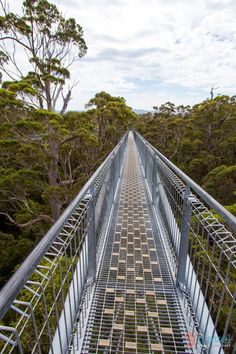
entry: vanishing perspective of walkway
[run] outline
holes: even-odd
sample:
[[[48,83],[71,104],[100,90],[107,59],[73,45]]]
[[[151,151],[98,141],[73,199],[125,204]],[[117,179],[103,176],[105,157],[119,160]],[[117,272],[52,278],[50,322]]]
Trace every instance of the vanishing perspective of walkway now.
[[[129,133],[128,142],[120,191],[116,201],[117,207],[107,241],[104,254],[95,287],[95,291],[83,346],[82,353],[138,353],[169,352],[185,352],[186,346],[187,329],[182,314],[174,282],[163,248],[160,235],[155,224],[150,205],[151,201],[147,194],[136,147],[132,133]]]
[[[64,354],[69,353],[77,354],[182,353],[223,354],[236,353],[235,335],[236,321],[236,237],[236,218],[135,131],[128,131],[52,227],[42,239],[0,292],[0,353]]]

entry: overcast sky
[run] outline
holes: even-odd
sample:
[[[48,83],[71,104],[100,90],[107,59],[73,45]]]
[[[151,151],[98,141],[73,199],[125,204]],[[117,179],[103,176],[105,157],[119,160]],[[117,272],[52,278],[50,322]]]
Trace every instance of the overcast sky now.
[[[103,90],[113,95],[123,96],[131,107],[141,109],[150,109],[154,106],[169,101],[179,104],[194,104],[210,96],[211,86],[219,87],[215,92],[230,95],[236,94],[236,0],[53,0],[58,6],[66,17],[74,17],[84,30],[84,35],[88,48],[88,54],[73,67],[73,74],[80,82],[73,92],[73,100],[70,104],[70,109],[84,109],[84,105],[96,93]],[[15,0],[10,0],[11,7],[18,6],[21,1]]]

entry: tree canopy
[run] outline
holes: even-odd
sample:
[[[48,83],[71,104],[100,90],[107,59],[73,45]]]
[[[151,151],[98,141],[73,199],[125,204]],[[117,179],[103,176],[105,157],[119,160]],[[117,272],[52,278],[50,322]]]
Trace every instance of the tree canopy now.
[[[206,100],[192,107],[186,106],[176,106],[172,103],[168,102],[158,107],[154,107],[155,113],[140,116],[137,126],[138,130],[156,147],[201,185],[221,203],[228,207],[230,211],[236,214],[236,210],[235,206],[236,180],[235,170],[236,166],[236,96],[219,95],[214,98]]]
[[[68,176],[62,176],[60,151],[64,148],[68,140],[78,139],[78,135],[67,129],[67,123],[63,117],[71,97],[73,85],[67,87],[67,92],[63,92],[67,82],[70,78],[70,68],[74,61],[85,55],[87,50],[82,28],[73,18],[65,19],[57,7],[46,0],[27,0],[23,2],[21,15],[9,11],[5,3],[0,0],[3,14],[0,18],[0,44],[1,54],[0,67],[10,80],[3,82],[1,94],[4,98],[2,105],[10,104],[9,108],[11,112],[6,113],[3,119],[8,119],[9,123],[6,134],[11,141],[15,140],[15,149],[19,148],[22,152],[21,142],[28,145],[23,147],[28,150],[21,155],[27,154],[31,155],[35,152],[38,156],[38,161],[43,169],[38,167],[37,173],[44,175],[44,180],[47,186],[41,185],[44,190],[44,198],[49,199],[52,220],[56,220],[59,216],[64,203],[62,201],[64,194],[61,189],[69,181]],[[23,113],[15,118],[11,118],[14,113],[13,101],[19,107],[24,108]],[[18,63],[16,54],[18,49],[24,49],[25,63]],[[59,115],[56,109],[60,98],[62,98],[62,104]],[[19,159],[19,169],[24,168],[24,163]],[[33,162],[36,156],[31,156]]]
[[[8,278],[14,268],[30,251],[81,188],[105,157],[116,144],[128,128],[134,124],[136,116],[121,97],[114,97],[104,92],[99,93],[89,101],[88,105],[93,107],[85,112],[68,112],[63,115],[45,110],[34,108],[26,103],[9,87],[0,89],[0,194],[1,239],[0,244],[0,286]],[[106,101],[103,106],[95,104],[97,99],[106,96]]]
[[[74,61],[85,55],[87,50],[82,28],[73,18],[65,19],[58,9],[56,5],[52,4],[46,0],[27,0],[23,2],[21,15],[9,12],[7,7],[3,0],[0,0],[0,4],[4,15],[0,17],[0,67],[4,73],[11,80],[10,87],[16,91],[20,91],[34,106],[51,111],[55,111],[57,107],[58,99],[61,98],[63,102],[60,111],[64,114],[71,96],[72,89],[75,82],[68,87],[66,92],[64,92],[65,84],[70,78],[70,68]],[[27,61],[23,65],[17,61],[17,52],[19,48],[23,48]]]

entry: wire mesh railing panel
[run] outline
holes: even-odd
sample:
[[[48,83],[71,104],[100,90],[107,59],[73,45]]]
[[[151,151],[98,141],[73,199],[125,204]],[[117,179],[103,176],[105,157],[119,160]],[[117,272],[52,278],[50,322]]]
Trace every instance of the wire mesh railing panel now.
[[[24,262],[0,293],[0,353],[50,353],[54,354],[65,353],[68,349],[77,314],[84,302],[83,294],[86,287],[91,293],[96,274],[96,251],[101,227],[109,216],[114,200],[115,189],[119,179],[127,138],[127,133],[117,146],[95,173],[57,221]]]
[[[231,232],[227,230],[211,211],[208,210],[201,201],[193,197],[190,200],[191,216],[187,221],[189,232],[189,260],[186,271],[186,282],[191,290],[187,290],[187,294],[191,297],[195,310],[198,314],[199,327],[202,331],[203,339],[206,339],[209,351],[215,346],[215,342],[219,341],[223,341],[225,352],[231,353],[235,341],[236,315],[236,247],[236,241]],[[208,313],[204,312],[204,307],[208,308]],[[196,278],[193,272],[195,272]]]
[[[236,254],[236,241],[235,237],[236,225],[236,219],[207,193],[139,135],[135,132],[135,137],[144,171],[152,171],[152,178],[146,178],[152,195],[153,203],[157,213],[161,215],[164,228],[169,235],[168,240],[172,247],[174,253],[172,265],[172,269],[176,276],[176,283],[182,294],[183,302],[191,331],[191,339],[194,347],[202,352],[213,353],[230,353],[236,350]]]
[[[23,286],[10,308],[3,318],[1,322],[15,328],[18,333],[24,353],[48,352],[52,345],[53,339],[57,325],[61,316],[64,316],[67,341],[69,341],[69,327],[71,327],[73,319],[73,313],[77,312],[78,301],[86,275],[86,271],[88,264],[85,236],[87,232],[87,227],[84,221],[87,215],[88,205],[88,201],[83,203],[76,209],[62,229],[55,242],[54,241],[34,271]],[[14,352],[15,347],[14,342],[14,336],[11,334],[12,346],[10,349],[8,341],[1,343],[1,352]],[[68,313],[64,314],[66,307],[66,300],[68,303]],[[69,291],[72,282],[72,291]],[[72,276],[76,273],[76,278]],[[1,332],[4,331],[0,326]],[[7,337],[7,329],[5,334]]]

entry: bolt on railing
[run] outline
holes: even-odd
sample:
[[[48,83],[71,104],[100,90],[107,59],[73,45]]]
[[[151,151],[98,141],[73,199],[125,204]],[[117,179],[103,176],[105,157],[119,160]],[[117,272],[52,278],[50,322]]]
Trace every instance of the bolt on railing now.
[[[0,293],[0,353],[49,353],[56,354],[65,353],[68,349],[76,317],[81,305],[83,290],[87,288],[86,297],[90,296],[93,283],[96,277],[96,252],[103,226],[106,224],[112,209],[114,201],[114,197],[120,176],[127,140],[127,133],[90,179],[56,222],[39,243],[5,286]]]
[[[236,227],[236,218],[231,214],[212,197],[165,157],[141,136],[135,131],[135,138],[148,187],[150,192],[155,213],[160,217],[159,225],[162,229],[163,238],[163,242],[172,247],[172,262],[170,262],[176,279],[176,284],[179,290],[189,327],[189,337],[193,347],[203,353],[231,353],[235,350],[236,336],[236,241],[235,237]],[[166,247],[167,252],[170,247]]]

